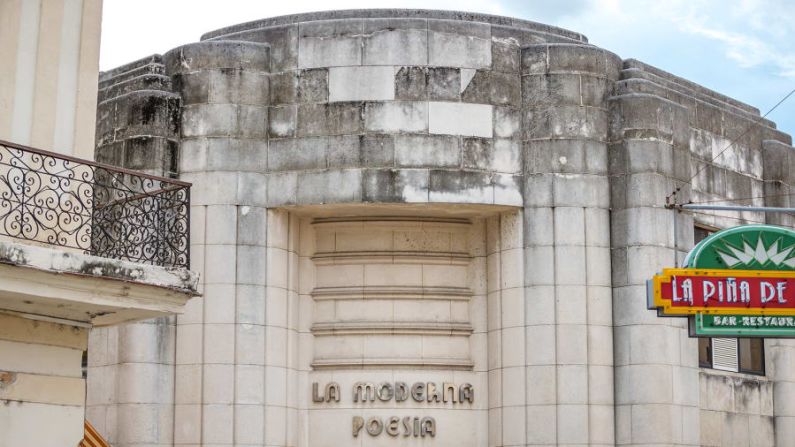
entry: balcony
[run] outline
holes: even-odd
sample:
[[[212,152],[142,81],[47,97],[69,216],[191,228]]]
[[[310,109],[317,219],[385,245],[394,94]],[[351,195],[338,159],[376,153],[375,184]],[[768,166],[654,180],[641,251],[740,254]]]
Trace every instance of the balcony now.
[[[23,146],[0,140],[0,310],[94,325],[105,325],[178,313],[190,297],[196,295],[197,276],[189,270],[189,218],[190,184]]]
[[[97,256],[169,267],[189,267],[189,183],[145,174],[23,146],[0,140],[0,235],[71,249]]]

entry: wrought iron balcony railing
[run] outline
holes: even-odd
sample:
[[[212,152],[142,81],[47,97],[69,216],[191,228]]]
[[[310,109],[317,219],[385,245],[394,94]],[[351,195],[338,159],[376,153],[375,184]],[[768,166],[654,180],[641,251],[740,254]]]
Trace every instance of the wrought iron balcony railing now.
[[[189,202],[190,184],[172,179],[155,176],[15,144],[0,140],[0,235],[79,250],[87,254],[170,267],[189,267]]]

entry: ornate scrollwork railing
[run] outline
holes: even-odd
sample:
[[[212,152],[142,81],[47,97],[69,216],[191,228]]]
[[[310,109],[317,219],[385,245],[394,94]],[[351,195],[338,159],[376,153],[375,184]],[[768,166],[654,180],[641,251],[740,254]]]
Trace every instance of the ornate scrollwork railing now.
[[[159,177],[23,146],[0,140],[0,235],[80,250],[91,255],[171,267],[189,267],[189,201],[190,183]]]

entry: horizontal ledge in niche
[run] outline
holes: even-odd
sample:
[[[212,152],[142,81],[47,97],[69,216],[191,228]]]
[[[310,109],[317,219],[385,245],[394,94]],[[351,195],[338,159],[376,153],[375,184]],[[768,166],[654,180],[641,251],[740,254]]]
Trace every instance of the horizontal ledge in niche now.
[[[421,223],[447,224],[462,225],[471,225],[471,220],[464,218],[416,216],[366,216],[364,217],[339,217],[317,218],[312,220],[312,225],[326,225],[337,224],[341,226],[345,224],[360,224],[364,222],[371,223]]]
[[[420,335],[443,336],[469,336],[474,331],[469,323],[446,323],[409,321],[405,322],[397,321],[374,321],[372,322],[348,322],[326,323],[317,323],[312,326],[311,331],[315,336],[354,335]]]
[[[401,252],[395,251],[352,251],[348,252],[324,252],[318,253],[310,258],[318,265],[334,265],[381,263],[414,263],[452,265],[466,265],[470,262],[472,258],[469,254],[460,252],[435,252],[405,251]]]
[[[342,300],[365,299],[396,299],[468,301],[473,294],[469,288],[461,287],[446,287],[374,286],[366,286],[362,287],[317,287],[310,293],[315,300]]]
[[[354,358],[346,359],[343,358],[339,359],[329,359],[315,360],[311,365],[314,370],[345,369],[417,369],[440,370],[455,370],[470,371],[474,369],[474,364],[471,360],[422,358],[385,359],[374,359]]]

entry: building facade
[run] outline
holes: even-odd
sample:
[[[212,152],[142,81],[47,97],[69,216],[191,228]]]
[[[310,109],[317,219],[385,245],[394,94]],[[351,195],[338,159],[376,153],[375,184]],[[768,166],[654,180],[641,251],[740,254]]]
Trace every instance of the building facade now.
[[[788,206],[795,165],[790,138],[750,106],[643,63],[591,45],[581,34],[519,19],[460,12],[411,10],[356,10],[276,17],[209,32],[199,41],[100,74],[96,158],[101,161],[191,181],[191,255],[202,293],[175,322],[94,330],[89,351],[88,418],[116,446],[360,446],[415,445],[466,446],[575,445],[791,445],[795,436],[795,344],[782,340],[765,340],[762,376],[700,367],[698,340],[689,338],[685,321],[659,318],[646,308],[646,280],[663,267],[678,265],[700,232],[757,221],[792,226],[792,216],[742,212],[678,212],[665,207],[671,196],[678,203],[744,199],[743,204]]]
[[[196,293],[197,276],[188,270],[188,201],[190,185],[172,179],[156,177],[93,162],[101,12],[102,0],[0,0],[0,56],[3,62],[0,79],[0,446],[76,447],[86,436],[86,381],[84,361],[91,329],[181,313],[187,300]],[[106,445],[94,438],[86,446]]]

